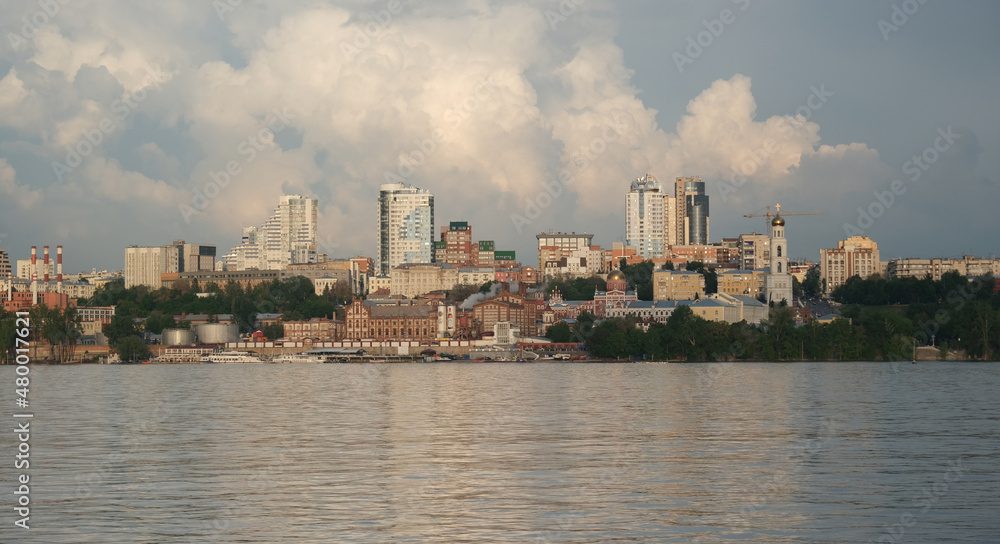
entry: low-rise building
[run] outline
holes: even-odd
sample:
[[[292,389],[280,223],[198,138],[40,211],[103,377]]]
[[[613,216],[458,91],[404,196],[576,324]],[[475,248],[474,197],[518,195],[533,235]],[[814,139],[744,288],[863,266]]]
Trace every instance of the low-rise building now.
[[[390,275],[390,294],[411,298],[415,298],[434,291],[447,291],[453,289],[459,282],[459,269],[451,265],[442,263],[406,263],[392,269]]]
[[[114,316],[116,307],[112,306],[101,307],[95,306],[82,306],[77,308],[77,313],[80,317],[82,322],[97,322],[103,325],[109,324]]]
[[[717,273],[718,286],[717,293],[731,295],[744,295],[752,297],[756,297],[763,293],[767,270],[731,270]]]
[[[717,264],[721,246],[706,244],[700,245],[675,245],[670,247],[670,254],[673,259],[684,259],[688,262],[700,262],[706,265],[713,265]],[[727,256],[729,252],[724,252]]]
[[[5,290],[0,295],[5,310],[11,312],[26,311],[31,309],[35,304],[35,294],[30,291],[12,291],[8,299],[8,294]],[[46,306],[50,308],[65,308],[69,306],[75,305],[75,300],[64,293],[46,292],[37,292],[37,304]]]
[[[306,321],[289,321],[283,323],[284,337],[289,340],[300,341],[304,340],[321,341],[339,341],[344,339],[346,332],[346,322],[327,318],[313,318]]]
[[[458,269],[458,284],[480,286],[489,281],[495,281],[496,275],[496,270],[492,267],[463,267]]]
[[[886,277],[891,278],[913,277],[921,279],[928,276],[937,282],[943,275],[949,272],[956,272],[964,276],[981,276],[985,274],[1000,275],[1000,258],[979,258],[972,256],[964,256],[959,259],[940,258],[936,259],[895,259],[888,261],[886,268]]]
[[[371,300],[355,300],[346,310],[346,328],[345,339],[351,340],[397,341],[410,340],[429,342],[436,338],[438,330],[438,306],[422,301],[396,301],[386,304]]]
[[[630,302],[619,308],[608,308],[607,317],[631,317],[643,322],[651,322],[665,324],[676,309],[681,306],[688,306],[694,315],[710,321],[723,322],[731,324],[743,321],[755,325],[768,318],[768,307],[754,298],[741,295],[712,295],[711,297],[698,300],[638,301]]]
[[[654,300],[658,301],[677,300],[693,300],[697,298],[703,298],[705,294],[705,279],[702,274],[691,271],[665,270],[656,270],[653,274],[653,284]]]

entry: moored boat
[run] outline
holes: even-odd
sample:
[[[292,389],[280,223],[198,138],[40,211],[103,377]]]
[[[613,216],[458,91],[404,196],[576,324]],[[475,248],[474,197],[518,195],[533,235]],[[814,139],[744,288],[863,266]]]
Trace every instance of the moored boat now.
[[[201,363],[236,364],[260,364],[264,362],[258,357],[249,353],[236,351],[222,351],[203,356],[200,360]]]
[[[304,353],[299,353],[297,354],[284,354],[276,357],[271,361],[272,363],[291,364],[321,364],[326,362],[327,358],[319,355]]]

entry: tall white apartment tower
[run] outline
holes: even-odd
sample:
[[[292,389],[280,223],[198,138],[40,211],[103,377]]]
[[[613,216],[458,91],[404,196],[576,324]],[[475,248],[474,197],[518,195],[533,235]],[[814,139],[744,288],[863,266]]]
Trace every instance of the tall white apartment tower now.
[[[765,281],[765,292],[768,303],[779,304],[784,299],[790,306],[793,300],[792,277],[788,269],[788,245],[785,236],[785,220],[780,215],[780,205],[778,205],[778,212],[770,224],[770,270]]]
[[[431,192],[401,183],[380,185],[378,235],[379,244],[376,265],[380,275],[387,276],[394,267],[405,263],[432,263],[434,224],[434,198]]]
[[[662,257],[666,254],[667,248],[675,238],[676,220],[674,201],[664,190],[654,175],[648,174],[633,181],[626,196],[626,227],[625,244],[636,248],[638,254],[646,258]]]
[[[283,270],[290,264],[313,263],[317,261],[318,199],[296,195],[283,195],[273,213],[261,226],[244,227],[240,245],[236,246],[225,258],[226,269],[231,270],[257,269],[262,270]]]

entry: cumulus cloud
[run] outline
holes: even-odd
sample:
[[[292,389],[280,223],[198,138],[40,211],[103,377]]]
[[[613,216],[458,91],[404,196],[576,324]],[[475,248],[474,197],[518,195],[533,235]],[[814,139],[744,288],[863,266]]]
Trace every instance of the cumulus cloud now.
[[[49,180],[44,194],[16,184],[5,162],[0,188],[32,204],[68,189],[96,208],[121,205],[158,221],[116,230],[107,240],[88,240],[82,232],[71,242],[102,247],[96,254],[117,257],[127,244],[158,244],[177,237],[218,244],[221,253],[238,240],[241,226],[262,223],[282,193],[297,192],[321,197],[321,249],[336,255],[375,252],[375,200],[379,184],[403,179],[437,194],[437,224],[460,218],[472,219],[477,238],[496,239],[499,247],[528,246],[510,220],[564,171],[573,178],[544,215],[553,220],[601,216],[620,223],[621,195],[629,180],[650,171],[665,181],[681,175],[700,175],[709,182],[729,182],[736,171],[761,190],[779,190],[807,182],[800,175],[803,170],[822,171],[828,162],[877,165],[877,153],[860,143],[820,145],[819,125],[794,113],[758,120],[749,77],[739,75],[717,81],[694,99],[671,133],[657,125],[656,112],[641,101],[602,1],[586,2],[555,24],[546,15],[547,3],[466,1],[442,3],[403,2],[395,12],[381,2],[261,6],[247,2],[219,18],[207,4],[144,6],[117,1],[78,7],[70,5],[32,38],[27,50],[6,56],[12,67],[0,80],[0,128],[14,129],[13,139],[39,144],[23,161],[46,165],[60,160],[107,117],[115,126],[70,175]],[[7,204],[3,210],[31,225],[32,217]],[[134,26],[149,19],[158,29],[145,34]],[[150,85],[150,70],[166,74]],[[114,221],[113,215],[96,213],[97,221]],[[602,243],[618,236],[620,224]],[[538,220],[529,229],[551,225]]]

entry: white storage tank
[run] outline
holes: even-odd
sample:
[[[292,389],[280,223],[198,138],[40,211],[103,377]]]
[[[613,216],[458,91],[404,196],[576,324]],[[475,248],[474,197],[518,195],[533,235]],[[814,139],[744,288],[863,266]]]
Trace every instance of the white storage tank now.
[[[195,343],[195,332],[188,329],[178,329],[164,329],[162,332],[162,344],[165,346],[180,346],[191,345]]]
[[[229,342],[234,342],[239,341],[237,324],[212,323],[197,325],[194,329],[200,344],[219,344]]]

